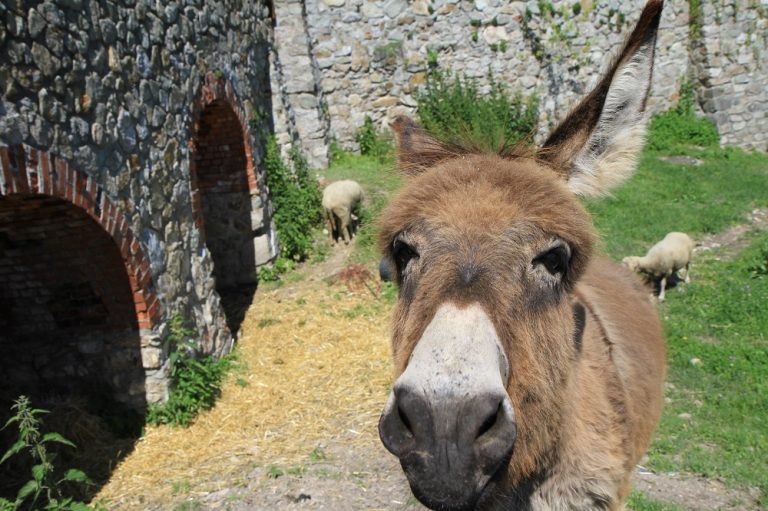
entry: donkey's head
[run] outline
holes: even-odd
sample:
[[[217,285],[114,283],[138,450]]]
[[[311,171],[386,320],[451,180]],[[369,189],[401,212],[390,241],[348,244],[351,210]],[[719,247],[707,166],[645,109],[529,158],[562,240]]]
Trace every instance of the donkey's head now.
[[[472,509],[494,499],[496,490],[511,492],[541,471],[557,442],[573,367],[579,353],[584,312],[570,297],[591,256],[593,237],[591,222],[575,196],[601,194],[631,174],[644,137],[645,105],[651,80],[655,39],[663,2],[650,1],[616,61],[596,87],[535,152],[499,156],[460,151],[437,142],[408,119],[400,118],[392,126],[397,136],[399,165],[411,178],[384,213],[379,242],[399,284],[399,298],[394,312],[393,347],[397,379],[380,421],[380,436],[385,446],[400,459],[415,495],[430,508],[451,510]]]

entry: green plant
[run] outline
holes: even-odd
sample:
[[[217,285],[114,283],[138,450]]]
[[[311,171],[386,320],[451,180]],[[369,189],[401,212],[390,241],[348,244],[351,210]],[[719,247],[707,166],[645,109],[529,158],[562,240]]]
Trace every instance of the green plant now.
[[[503,39],[499,41],[498,46],[500,51],[502,52],[506,52],[508,48],[508,44],[507,40]]]
[[[93,509],[85,504],[64,495],[64,484],[69,483],[90,485],[94,484],[82,470],[68,469],[61,475],[54,465],[55,455],[47,449],[47,444],[56,443],[75,448],[72,442],[55,432],[41,433],[42,420],[38,416],[48,412],[45,410],[33,408],[29,399],[23,395],[16,399],[11,409],[16,413],[7,421],[3,429],[15,423],[19,432],[18,439],[4,454],[0,460],[0,464],[25,451],[34,464],[31,469],[32,478],[20,488],[14,501],[0,498],[0,509],[7,511],[23,509],[42,509],[60,511],[83,511]]]
[[[185,427],[190,425],[199,412],[212,408],[221,391],[222,381],[233,363],[232,355],[219,358],[209,355],[201,356],[194,337],[196,333],[181,315],[174,315],[169,322],[169,332],[166,336],[165,343],[169,353],[171,390],[166,403],[156,403],[149,406],[146,417],[148,423],[157,425],[166,424]]]
[[[273,218],[277,227],[278,238],[280,245],[280,260],[304,261],[310,254],[312,247],[312,229],[319,224],[321,216],[321,195],[316,181],[311,175],[306,161],[295,146],[290,152],[292,170],[284,163],[274,136],[268,136],[263,164],[274,212]],[[279,272],[280,268],[275,263],[273,267]]]
[[[377,130],[371,117],[366,115],[364,121],[363,126],[356,132],[355,139],[359,146],[361,155],[372,156],[381,160],[385,160],[389,156],[392,147],[390,140]]]
[[[490,87],[487,94],[481,94],[479,85],[475,80],[446,74],[441,70],[434,70],[428,74],[426,86],[416,94],[417,104],[417,112],[423,127],[443,141],[452,144],[467,145],[490,151],[502,151],[534,132],[538,118],[538,100],[535,94],[525,98],[519,93],[511,94],[503,84],[495,81],[490,73],[488,79]]]
[[[281,275],[283,275],[294,270],[296,266],[296,262],[294,260],[284,257],[282,254],[270,265],[263,266],[258,269],[257,277],[260,282],[274,282],[280,280]]]
[[[479,32],[476,30],[474,30],[471,35],[471,41],[477,43],[479,39]]]
[[[659,151],[673,151],[685,146],[691,146],[716,147],[719,143],[719,137],[716,127],[709,120],[697,117],[694,110],[694,97],[692,85],[686,82],[682,84],[678,103],[668,111],[655,115],[651,120],[648,137],[648,148]]]
[[[439,56],[438,51],[432,48],[427,48],[427,63],[429,69],[436,69],[440,63],[438,62]]]
[[[572,4],[572,11],[575,16],[578,16],[581,12],[582,11],[582,7],[580,3],[578,2],[574,2],[576,3]]]

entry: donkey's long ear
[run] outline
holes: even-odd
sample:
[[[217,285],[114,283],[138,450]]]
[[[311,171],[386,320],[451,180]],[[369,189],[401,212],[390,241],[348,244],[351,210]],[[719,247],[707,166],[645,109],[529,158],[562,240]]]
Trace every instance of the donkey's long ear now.
[[[587,196],[603,194],[630,176],[635,169],[637,157],[644,143],[646,122],[645,107],[651,83],[656,37],[664,0],[651,0],[646,4],[637,25],[625,44],[622,52],[596,87],[566,118],[547,139],[539,153],[539,157],[551,163],[565,174],[569,187],[574,193]]]
[[[405,116],[399,116],[389,125],[396,137],[398,167],[407,174],[416,174],[444,160],[456,157],[457,153],[439,142],[409,118]]]

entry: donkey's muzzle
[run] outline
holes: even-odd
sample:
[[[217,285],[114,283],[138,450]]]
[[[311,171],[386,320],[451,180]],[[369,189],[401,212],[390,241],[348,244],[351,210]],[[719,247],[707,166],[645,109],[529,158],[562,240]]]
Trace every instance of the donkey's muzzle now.
[[[472,393],[458,395],[438,396],[412,386],[396,384],[380,420],[379,427],[380,436],[386,448],[399,458],[414,494],[423,504],[432,509],[449,510],[470,510],[474,508],[492,477],[506,467],[516,439],[516,428],[513,408],[506,393],[489,391],[478,394]]]

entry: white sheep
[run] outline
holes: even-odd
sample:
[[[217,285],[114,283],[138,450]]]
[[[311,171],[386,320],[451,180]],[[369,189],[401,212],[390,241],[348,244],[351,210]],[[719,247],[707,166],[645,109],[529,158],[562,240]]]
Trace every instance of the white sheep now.
[[[347,245],[355,229],[352,212],[360,205],[364,197],[363,189],[357,182],[350,180],[344,180],[331,183],[326,186],[323,192],[322,204],[325,218],[334,241],[338,241],[342,237]]]
[[[654,245],[645,256],[627,256],[621,262],[630,269],[634,271],[645,275],[654,282],[660,280],[660,286],[659,301],[663,301],[665,297],[665,291],[668,278],[677,272],[683,273],[686,284],[690,282],[689,268],[695,243],[687,234],[679,232],[671,232],[662,240]]]

